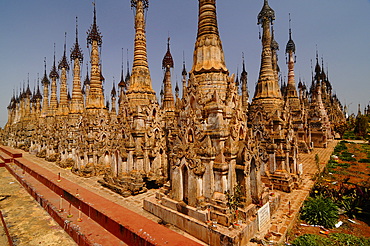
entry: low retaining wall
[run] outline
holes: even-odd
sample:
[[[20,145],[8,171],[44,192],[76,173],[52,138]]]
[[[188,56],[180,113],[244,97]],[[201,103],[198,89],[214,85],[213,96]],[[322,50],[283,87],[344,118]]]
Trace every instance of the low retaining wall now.
[[[7,226],[4,219],[1,210],[0,213],[0,218],[5,232],[8,242],[9,246],[13,246],[14,245],[9,233]]]

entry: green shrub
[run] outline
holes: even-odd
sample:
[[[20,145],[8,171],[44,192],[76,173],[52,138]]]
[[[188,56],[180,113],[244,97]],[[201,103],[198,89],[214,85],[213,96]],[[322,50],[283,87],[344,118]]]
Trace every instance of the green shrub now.
[[[340,233],[333,233],[328,235],[331,240],[332,241],[336,243],[335,245],[342,246],[369,246],[370,244],[370,240],[369,238],[359,237],[353,236],[355,235]]]
[[[314,198],[310,197],[305,201],[301,211],[301,219],[312,225],[321,225],[327,228],[333,228],[336,223],[338,219],[338,208],[336,204],[329,198],[325,198],[320,195]]]
[[[345,151],[343,152],[339,155],[339,158],[344,161],[356,161],[356,158],[352,157],[353,155],[352,153]]]
[[[353,131],[346,131],[343,136],[344,139],[349,139],[353,140],[356,139],[356,136]]]
[[[357,162],[364,163],[370,163],[370,159],[361,159]]]
[[[337,166],[345,168],[347,168],[351,166],[351,164],[347,163],[338,163],[338,165]]]
[[[344,144],[348,141],[340,141],[336,146],[334,149],[334,154],[337,154],[343,151],[343,150],[347,150],[348,149],[346,145]]]
[[[360,237],[355,236],[350,234],[338,233],[332,233],[328,235],[328,238],[319,235],[311,234],[305,234],[300,236],[295,239],[292,243],[293,246],[369,246],[370,244],[370,238]]]
[[[333,245],[329,239],[318,235],[310,234],[305,234],[296,238],[292,243],[293,246],[329,246]]]

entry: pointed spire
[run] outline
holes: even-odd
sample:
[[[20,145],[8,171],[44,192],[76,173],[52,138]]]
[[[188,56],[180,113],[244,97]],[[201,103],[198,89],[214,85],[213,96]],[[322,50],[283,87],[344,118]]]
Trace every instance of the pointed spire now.
[[[172,56],[170,50],[170,37],[168,37],[167,46],[167,51],[163,59],[162,64],[162,68],[165,69],[168,67],[169,68],[173,68],[174,66],[174,64]]]
[[[175,93],[176,98],[180,97],[179,96],[179,89],[178,82],[176,79]]]
[[[126,87],[128,87],[130,83],[130,79],[131,77],[130,72],[130,68],[128,54],[128,48],[127,50],[127,69],[125,79]]]
[[[261,99],[261,102],[266,105],[266,108],[272,109],[273,105],[272,104],[271,98],[275,98],[277,100],[274,104],[279,104],[279,106],[282,106],[282,97],[278,82],[278,78],[279,68],[277,62],[277,51],[272,43],[272,39],[271,26],[274,19],[275,21],[275,16],[274,12],[268,4],[268,0],[264,0],[264,5],[261,11],[258,16],[258,25],[261,25],[263,30],[262,37],[262,45],[261,62],[259,76],[258,81],[256,85],[254,97],[253,102],[256,99]]]
[[[170,38],[168,38],[167,45],[167,51],[162,62],[162,68],[165,69],[165,76],[163,81],[163,85],[162,108],[166,110],[167,111],[171,111],[173,110],[175,105],[174,103],[174,99],[172,90],[171,77],[171,73],[170,69],[173,68],[174,64],[171,53],[170,52]]]
[[[55,59],[56,61],[55,54],[55,42],[54,44],[54,60],[52,69],[49,75],[49,76],[52,80],[54,78],[59,79],[59,75],[56,68]]]
[[[122,49],[122,56],[121,71],[121,77],[120,81],[118,85],[121,89],[122,88],[126,89],[126,84],[124,78],[124,69],[123,65],[124,61],[123,54],[123,47]]]
[[[50,82],[47,76],[46,69],[46,57],[44,57],[44,76],[41,82],[43,86],[44,85],[49,85],[50,83]]]
[[[322,64],[321,69],[322,67],[321,75],[321,79],[324,81],[326,81],[326,77],[327,78],[325,73],[324,70],[324,64],[323,57],[321,57]]]
[[[182,75],[184,76],[188,75],[187,74],[185,62],[185,55],[183,51],[183,66]]]
[[[111,95],[112,97],[116,97],[117,92],[116,94],[115,84],[115,81],[113,77],[113,86],[111,91]]]
[[[96,21],[96,12],[95,1],[94,4],[94,12],[93,23],[88,33],[87,41],[88,47],[90,44],[90,65],[91,63],[90,76],[89,90],[87,93],[86,104],[86,108],[88,113],[92,113],[96,112],[96,109],[102,110],[105,109],[105,103],[103,87],[102,82],[104,81],[104,77],[102,76],[100,54],[99,47],[102,43],[102,38],[97,26]]]
[[[235,84],[238,89],[240,84],[239,79],[239,67],[237,67],[236,77]]]
[[[187,86],[187,73],[185,63],[185,55],[183,50],[183,63],[182,78],[182,95],[183,99],[185,94],[186,96]]]
[[[32,93],[30,102],[33,103],[37,102],[36,101],[36,85],[34,84],[33,92]]]
[[[271,38],[271,48],[274,52],[275,51],[279,50],[279,45],[275,39],[274,36],[274,29],[272,25],[271,29],[272,33]]]
[[[315,77],[314,77],[316,81],[319,81],[321,77],[321,66],[320,68],[318,54],[317,45],[316,47],[316,60],[315,73]]]
[[[268,1],[269,0],[264,0],[264,4],[263,7],[258,16],[258,24],[262,24],[264,20],[264,19],[268,19],[270,22],[271,24],[275,19],[275,13],[273,9],[269,6]]]
[[[65,38],[64,49],[64,53],[62,58],[60,62],[59,61],[58,69],[60,69],[60,70],[64,68],[68,71],[69,69],[69,67],[66,56],[66,37],[67,33],[65,31]]]
[[[247,83],[247,72],[245,66],[245,62],[244,51],[242,54],[242,70],[241,77],[240,82],[241,80],[242,99],[242,107],[246,109],[248,105],[249,96],[248,92]]]
[[[88,30],[87,44],[93,45],[93,41],[97,41],[98,46],[101,46],[102,42],[102,37],[96,22],[96,5],[94,0],[93,4],[94,8],[94,12],[93,23],[89,31]]]
[[[247,72],[245,66],[245,62],[244,51],[242,54],[242,61],[243,59],[242,64],[242,71],[241,76],[244,77],[242,76],[247,76]]]
[[[84,61],[83,60],[83,55],[81,49],[79,45],[78,38],[78,18],[76,15],[76,39],[74,47],[71,51],[71,55],[70,56],[71,60],[79,59],[80,62]]]
[[[286,46],[286,53],[289,53],[290,51],[294,53],[295,53],[296,49],[294,41],[292,40],[292,36],[291,23],[290,12],[289,14],[289,40]]]
[[[39,78],[37,84],[36,99],[40,99],[41,101],[42,97],[42,96],[39,85],[40,81],[39,83]]]
[[[27,88],[25,92],[25,95],[30,96],[32,95],[32,93],[30,89],[29,77],[29,73],[28,72],[28,77]]]
[[[135,28],[134,51],[134,57],[131,76],[130,75],[129,84],[126,78],[126,82],[128,85],[127,95],[131,102],[140,101],[136,103],[143,104],[147,104],[148,100],[155,101],[156,99],[155,93],[152,86],[152,82],[149,69],[147,58],[146,30],[145,12],[149,5],[149,0],[131,0],[131,5],[135,12]]]
[[[89,85],[90,83],[90,81],[88,71],[88,62],[86,62],[86,76],[84,81],[84,85]]]

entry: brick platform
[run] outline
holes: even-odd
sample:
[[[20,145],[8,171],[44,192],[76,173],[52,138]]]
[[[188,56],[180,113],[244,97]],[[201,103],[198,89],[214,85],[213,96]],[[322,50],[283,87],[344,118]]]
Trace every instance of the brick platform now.
[[[51,172],[41,167],[37,164],[22,157],[13,159],[15,164],[6,164],[7,168],[27,189],[30,193],[75,240],[80,245],[92,245],[96,243],[103,245],[198,245],[199,244],[175,232],[133,212],[70,181],[61,177],[58,183],[58,175]],[[59,212],[60,206],[61,201],[64,212]],[[78,217],[82,218],[82,222],[77,222]],[[79,195],[75,194],[78,188]],[[74,215],[71,219],[68,215]]]

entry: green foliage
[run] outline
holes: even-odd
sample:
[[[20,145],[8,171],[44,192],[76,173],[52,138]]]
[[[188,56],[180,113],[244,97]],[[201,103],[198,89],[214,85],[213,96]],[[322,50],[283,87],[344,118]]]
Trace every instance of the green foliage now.
[[[305,234],[300,236],[295,239],[292,243],[293,246],[369,246],[370,244],[370,239],[368,238],[362,237],[358,237],[350,234],[338,233],[331,233],[328,237],[312,234]]]
[[[336,204],[329,198],[325,198],[321,195],[314,198],[310,197],[305,201],[301,213],[301,219],[312,225],[321,225],[327,228],[333,228],[337,221],[339,216],[338,213],[338,208]]]
[[[370,185],[366,183],[365,185],[357,184],[353,184],[348,182],[349,178],[340,181],[337,185],[326,184],[323,182],[316,182],[311,192],[311,196],[315,197],[326,197],[331,199],[338,207],[342,209],[347,216],[352,218],[357,217],[364,217],[369,216],[370,206]]]
[[[339,156],[339,158],[343,161],[356,161],[356,158],[352,157],[353,155],[354,154],[347,151],[343,151]]]
[[[366,138],[368,134],[369,126],[369,116],[365,115],[360,115],[356,117],[354,132],[356,134],[359,136]]]
[[[347,168],[351,166],[351,164],[347,163],[339,163],[336,161],[331,159],[331,161],[330,159],[327,165],[327,168],[330,170],[334,168],[339,167]]]
[[[334,126],[334,131],[338,133],[339,133],[339,134],[342,139],[344,134],[348,129],[349,131],[350,127],[348,123],[346,122],[339,122],[341,123],[336,123]]]
[[[346,145],[344,144],[348,142],[346,141],[340,141],[336,146],[334,149],[334,153],[333,154],[337,155],[344,150],[347,150],[348,149]]]
[[[242,189],[241,185],[238,184],[234,186],[233,194],[232,194],[228,191],[225,192],[226,197],[227,201],[227,205],[232,212],[235,212],[239,206],[240,207],[242,204]]]
[[[292,243],[293,246],[329,246],[333,245],[330,239],[317,235],[313,234],[305,234],[296,238]]]
[[[358,139],[358,138],[354,132],[352,131],[346,131],[343,135],[342,139],[343,138],[344,139],[348,139],[353,140]]]
[[[370,159],[361,159],[357,162],[364,163],[370,163]]]
[[[335,245],[342,246],[369,246],[370,244],[370,240],[369,238],[361,237],[357,237],[353,235],[349,234],[339,233],[331,233],[333,234],[329,234],[329,239],[333,242],[335,242]]]

